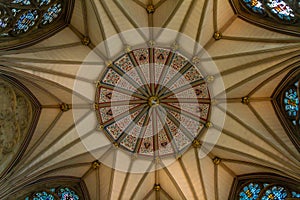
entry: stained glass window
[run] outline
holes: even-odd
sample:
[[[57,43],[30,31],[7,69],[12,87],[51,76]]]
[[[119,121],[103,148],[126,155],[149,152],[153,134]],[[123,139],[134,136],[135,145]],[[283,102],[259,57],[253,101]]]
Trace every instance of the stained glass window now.
[[[299,87],[299,82],[298,80],[295,82],[285,91],[283,100],[284,106],[287,116],[290,120],[294,126],[300,125],[299,114],[299,93],[298,95]]]
[[[239,200],[285,200],[288,198],[299,198],[300,200],[300,193],[298,193],[294,191],[288,189],[288,187],[277,185],[271,184],[273,183],[255,182],[248,182],[242,186],[238,194]]]
[[[259,184],[255,183],[251,183],[245,186],[244,187],[240,193],[240,199],[247,200],[253,200],[257,199],[259,194],[261,190],[261,186]]]
[[[48,192],[43,191],[41,192],[39,192],[35,193],[32,199],[35,200],[55,200],[54,196],[51,194],[46,193]]]
[[[295,18],[294,12],[293,10],[285,1],[281,0],[267,0],[266,3],[267,8],[276,16],[282,20],[291,21],[293,21]]]
[[[57,191],[57,193],[60,199],[63,200],[79,200],[79,198],[77,194],[73,191],[66,187],[67,188],[62,188]]]
[[[59,19],[64,11],[64,6],[67,0],[14,0],[10,1],[5,1],[1,2],[0,7],[0,36],[4,37],[11,36],[17,36],[21,34],[29,33],[30,31],[39,29],[44,26],[52,23]]]
[[[46,189],[43,191],[34,192],[34,193],[25,197],[24,200],[78,200],[80,199],[78,194],[72,189],[68,187],[61,187],[59,188],[54,188]]]
[[[262,15],[266,14],[261,0],[242,0],[242,1],[246,7],[255,13]]]
[[[60,3],[56,4],[55,4],[49,8],[48,9],[46,13],[44,13],[43,18],[41,23],[44,24],[50,23],[58,17],[62,9],[61,7],[62,7]]]
[[[292,195],[292,197],[295,198],[299,198],[300,200],[300,193],[294,192],[293,190]]]
[[[37,14],[37,10],[30,10],[25,13],[23,13],[17,21],[14,27],[13,31],[17,34],[21,33],[21,32],[25,33],[26,32],[32,27],[34,26],[37,20],[39,15]]]
[[[295,15],[295,11],[299,13],[300,9],[299,5],[300,7],[299,1],[295,0],[238,0],[242,6],[243,7],[250,12],[250,13],[268,18],[268,20],[274,19],[276,22],[280,21],[283,23],[294,23],[299,19],[299,15]]]
[[[261,198],[261,200],[285,200],[288,194],[287,193],[286,189],[283,187],[278,186],[274,186],[270,188],[269,188],[266,190]]]
[[[27,5],[31,5],[31,4],[30,0],[13,0],[12,3],[14,4]]]

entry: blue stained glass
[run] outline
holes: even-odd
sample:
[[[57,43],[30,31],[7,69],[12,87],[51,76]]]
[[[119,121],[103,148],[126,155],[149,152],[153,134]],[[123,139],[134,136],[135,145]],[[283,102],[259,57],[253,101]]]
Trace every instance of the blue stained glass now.
[[[13,8],[12,10],[11,10],[14,17],[21,11],[18,9]]]
[[[7,26],[9,19],[7,18],[3,18],[5,19],[0,19],[0,28],[4,28],[7,27]]]
[[[37,11],[35,10],[33,11],[29,10],[29,11],[21,15],[17,22],[15,27],[14,30],[15,31],[19,32],[20,31],[26,32],[34,25],[36,20],[37,20],[38,16]]]
[[[265,11],[262,3],[261,0],[243,0],[244,3],[249,9],[258,14],[264,15],[265,13]]]
[[[299,99],[296,90],[292,88],[285,92],[285,96],[284,99],[285,109],[289,117],[296,117],[299,109]]]
[[[267,0],[267,6],[273,14],[276,14],[281,20],[292,21],[295,19],[294,11],[287,5],[285,1],[281,0]]]
[[[55,4],[49,8],[48,9],[46,13],[44,13],[43,18],[41,23],[44,24],[51,23],[54,19],[58,17],[60,12],[62,11],[61,4]]]
[[[27,5],[31,5],[31,4],[30,0],[13,0],[12,3],[16,4]]]
[[[40,6],[47,5],[52,1],[50,0],[38,0],[38,2]]]
[[[285,200],[286,196],[287,198],[287,193],[285,189],[285,188],[278,186],[273,186],[272,188],[267,190],[261,199],[262,200]]]
[[[70,189],[66,187],[67,188],[63,188],[59,189],[58,194],[58,195],[60,198],[60,200],[79,200],[79,196],[72,190],[70,190]]]
[[[33,200],[55,200],[54,196],[50,194],[49,194],[46,192],[38,192],[40,193],[36,193],[35,196],[34,198],[33,196]]]
[[[292,194],[292,198],[300,198],[300,193],[294,192],[293,190]]]
[[[241,200],[255,200],[257,199],[259,194],[261,190],[260,186],[256,183],[251,183],[249,184],[243,188],[239,195],[240,199]]]

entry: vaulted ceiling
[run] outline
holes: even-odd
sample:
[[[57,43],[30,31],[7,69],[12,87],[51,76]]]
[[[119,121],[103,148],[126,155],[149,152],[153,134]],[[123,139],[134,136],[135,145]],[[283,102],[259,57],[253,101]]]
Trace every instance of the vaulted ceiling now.
[[[299,152],[281,123],[274,109],[272,96],[275,90],[285,76],[292,70],[299,67],[300,39],[298,35],[281,33],[252,24],[239,17],[228,0],[99,0],[75,0],[73,13],[68,26],[51,37],[33,45],[22,48],[7,50],[0,50],[0,73],[16,79],[32,92],[40,103],[41,113],[32,137],[21,158],[1,176],[0,199],[12,199],[29,184],[45,178],[67,176],[78,178],[86,185],[90,199],[228,199],[231,187],[235,178],[240,175],[252,173],[274,173],[300,182]],[[104,53],[108,59],[99,59],[101,53],[94,55],[94,60],[86,60],[86,58],[95,46],[115,35],[133,29],[144,27],[157,27],[170,29],[182,33],[198,43],[204,48],[218,69],[218,74],[211,73],[217,83],[221,79],[225,87],[215,91],[213,103],[215,111],[210,116],[212,122],[220,115],[225,115],[224,127],[208,126],[208,134],[221,133],[212,150],[202,157],[198,153],[209,147],[204,145],[206,135],[204,134],[182,155],[170,164],[163,160],[151,163],[147,167],[160,169],[142,173],[130,173],[132,168],[140,162],[135,158],[125,164],[126,171],[115,170],[113,166],[107,166],[102,162],[94,162],[96,158],[108,159],[110,164],[118,159],[115,146],[109,143],[93,149],[92,155],[84,145],[92,141],[100,131],[94,126],[86,126],[95,117],[94,108],[94,99],[84,96],[84,90],[74,87],[74,83],[80,83],[89,87],[95,86],[108,61],[113,58]],[[130,43],[120,42],[120,49],[126,49],[135,38],[131,38],[127,35],[125,39]],[[84,74],[79,73],[85,60],[85,66],[92,70]],[[174,39],[166,37],[166,46],[171,47],[174,43]],[[152,39],[145,34],[144,42],[147,43]],[[103,52],[110,48],[113,53],[113,42]],[[146,5],[155,5],[152,10]],[[94,70],[99,70],[98,74],[93,74]],[[78,132],[81,123],[83,127]]]

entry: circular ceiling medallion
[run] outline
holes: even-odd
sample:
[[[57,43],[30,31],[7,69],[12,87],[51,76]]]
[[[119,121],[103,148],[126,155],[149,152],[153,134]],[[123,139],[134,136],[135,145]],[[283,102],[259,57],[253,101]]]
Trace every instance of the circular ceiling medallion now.
[[[224,83],[218,68],[206,50],[198,43],[189,37],[176,31],[168,29],[146,27],[139,29],[133,29],[114,35],[98,44],[86,57],[79,69],[74,84],[72,103],[72,110],[77,131],[84,146],[93,156],[97,162],[119,171],[134,173],[150,172],[174,163],[177,159],[195,149],[199,159],[204,158],[211,151],[218,140],[225,122],[226,110],[226,95]]]
[[[184,56],[178,52],[165,48],[140,48],[127,52],[113,62],[105,69],[98,82],[95,99],[98,123],[110,141],[115,145],[129,152],[144,156],[158,157],[163,157],[173,155],[180,155],[191,145],[193,141],[201,132],[208,120],[210,109],[210,96],[207,84],[199,68],[193,64]]]

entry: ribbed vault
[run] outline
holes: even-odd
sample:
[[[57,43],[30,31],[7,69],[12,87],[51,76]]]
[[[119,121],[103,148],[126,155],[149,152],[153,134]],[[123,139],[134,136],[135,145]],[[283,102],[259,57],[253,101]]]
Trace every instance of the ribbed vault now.
[[[11,172],[1,178],[0,199],[6,199],[19,188],[43,178],[66,176],[78,178],[86,184],[90,199],[205,199],[209,200],[228,199],[232,183],[237,176],[250,173],[273,173],[300,181],[299,153],[277,117],[272,104],[272,95],[276,87],[289,72],[299,66],[300,38],[294,35],[289,35],[265,29],[246,22],[235,14],[228,0],[186,0],[182,1],[164,0],[76,0],[70,25],[48,39],[29,47],[0,52],[0,69],[2,74],[12,74],[20,79],[25,86],[30,89],[40,102],[42,108],[41,115],[34,134],[20,162],[12,167]],[[222,132],[218,142],[207,156],[200,159],[198,153],[202,145],[202,138],[197,139],[186,153],[179,157],[176,162],[166,167],[163,161],[152,162],[150,167],[164,167],[160,170],[141,174],[130,173],[132,166],[140,164],[134,158],[128,166],[128,173],[115,170],[95,160],[82,143],[81,139],[92,141],[91,134],[96,127],[86,127],[85,138],[80,138],[74,125],[88,119],[95,103],[81,95],[79,91],[73,91],[74,81],[96,84],[97,78],[93,73],[77,77],[77,72],[85,58],[94,47],[111,36],[133,28],[154,26],[171,29],[183,33],[202,45],[217,65],[221,76],[211,74],[217,79],[221,77],[226,88],[216,96],[214,102],[219,112],[226,114],[224,127],[212,126],[208,129]],[[114,147],[109,145],[92,150],[104,158],[114,160],[115,156],[106,156],[114,151]],[[84,65],[95,69],[99,63],[90,61]],[[99,56],[109,57],[111,48],[107,48]],[[75,109],[81,116],[75,121],[72,113]],[[140,35],[146,41],[152,40],[151,35]],[[79,99],[76,104],[72,104],[72,94]],[[126,38],[120,37],[120,41],[127,47]],[[227,100],[221,97],[226,92]]]

